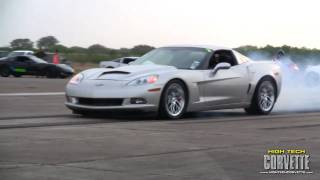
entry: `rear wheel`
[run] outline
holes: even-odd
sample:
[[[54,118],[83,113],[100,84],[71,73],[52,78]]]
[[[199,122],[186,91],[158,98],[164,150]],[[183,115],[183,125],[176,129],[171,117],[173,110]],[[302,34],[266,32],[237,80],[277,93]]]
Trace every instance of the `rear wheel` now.
[[[184,113],[186,109],[187,103],[187,96],[186,89],[184,85],[181,81],[177,80],[173,80],[168,83],[165,88],[162,95],[159,110],[159,114],[161,118],[177,119],[181,117]]]
[[[272,110],[274,106],[276,99],[276,87],[272,80],[268,79],[270,78],[265,78],[259,83],[254,94],[250,107],[244,109],[249,114],[265,115],[270,113]]]
[[[11,73],[10,74],[10,70],[9,67],[5,66],[1,66],[3,67],[0,67],[0,75],[3,77],[9,77]]]

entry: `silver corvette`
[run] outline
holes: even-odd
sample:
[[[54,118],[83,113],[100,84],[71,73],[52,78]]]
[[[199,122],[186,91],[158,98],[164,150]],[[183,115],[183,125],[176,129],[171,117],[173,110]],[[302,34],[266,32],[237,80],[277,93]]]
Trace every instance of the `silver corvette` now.
[[[128,66],[111,69],[99,68],[86,70],[74,76],[66,86],[66,94],[67,100],[65,105],[76,113],[85,115],[90,112],[110,110],[133,109],[137,109],[151,111],[157,111],[160,117],[173,119],[180,118],[185,112],[235,108],[244,108],[247,113],[252,114],[267,114],[271,112],[279,94],[281,89],[281,76],[280,67],[273,62],[253,62],[248,58],[232,49],[220,47],[208,46],[170,46],[156,49],[144,55]]]

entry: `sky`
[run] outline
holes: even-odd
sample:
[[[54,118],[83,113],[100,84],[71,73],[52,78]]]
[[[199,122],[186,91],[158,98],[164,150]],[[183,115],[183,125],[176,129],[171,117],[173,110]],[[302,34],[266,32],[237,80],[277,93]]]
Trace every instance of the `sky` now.
[[[35,41],[44,36],[53,35],[65,46],[79,46],[86,47],[98,43],[110,48],[131,47],[138,44],[147,44],[157,47],[175,44],[204,44],[219,45],[231,47],[237,47],[241,45],[251,45],[264,46],[268,44],[275,46],[287,45],[320,49],[320,2],[316,0],[0,0],[0,46],[8,46],[13,39],[20,38],[28,38]]]

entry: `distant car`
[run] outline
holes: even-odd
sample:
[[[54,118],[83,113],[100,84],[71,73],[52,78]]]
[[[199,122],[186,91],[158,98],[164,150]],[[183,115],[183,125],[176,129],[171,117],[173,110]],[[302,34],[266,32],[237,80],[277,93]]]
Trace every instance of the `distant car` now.
[[[308,87],[316,87],[320,85],[320,65],[315,65],[317,66],[308,66],[305,70],[304,74],[305,82]]]
[[[103,68],[114,68],[123,66],[127,65],[132,62],[136,60],[139,57],[122,57],[124,58],[119,58],[114,60],[108,61],[104,61],[100,62],[100,67]]]
[[[6,57],[7,56],[9,52],[7,51],[0,51],[0,58]]]
[[[33,51],[25,50],[16,50],[18,51],[13,51],[8,54],[7,57],[24,56],[22,55],[32,55],[35,53]]]
[[[172,46],[155,49],[149,52],[128,66],[119,67],[114,69],[102,68],[89,69],[78,74],[71,79],[66,87],[66,106],[76,113],[85,115],[94,111],[139,109],[149,111],[157,111],[158,115],[165,118],[176,119],[181,117],[185,112],[211,110],[215,109],[244,108],[247,113],[252,114],[269,114],[273,108],[281,89],[281,73],[280,68],[275,62],[254,62],[232,49],[213,46]]]
[[[64,78],[69,77],[73,75],[74,71],[70,66],[63,64],[54,64],[48,63],[45,61],[32,55],[25,55],[21,56],[8,57],[5,59],[0,61],[0,75],[3,77],[7,77],[11,75],[18,77],[25,75],[45,76],[49,78]]]

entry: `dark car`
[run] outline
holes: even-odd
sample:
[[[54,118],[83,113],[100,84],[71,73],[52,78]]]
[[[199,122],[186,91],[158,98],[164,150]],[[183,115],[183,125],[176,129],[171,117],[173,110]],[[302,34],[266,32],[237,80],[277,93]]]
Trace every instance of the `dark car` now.
[[[25,75],[45,76],[49,78],[64,78],[69,77],[73,75],[74,71],[70,66],[63,64],[56,64],[48,63],[45,61],[32,55],[24,55],[22,56],[9,57],[0,61],[0,75],[3,77],[7,77],[11,75],[18,77]]]
[[[0,51],[0,58],[6,57],[9,53],[8,51]]]

